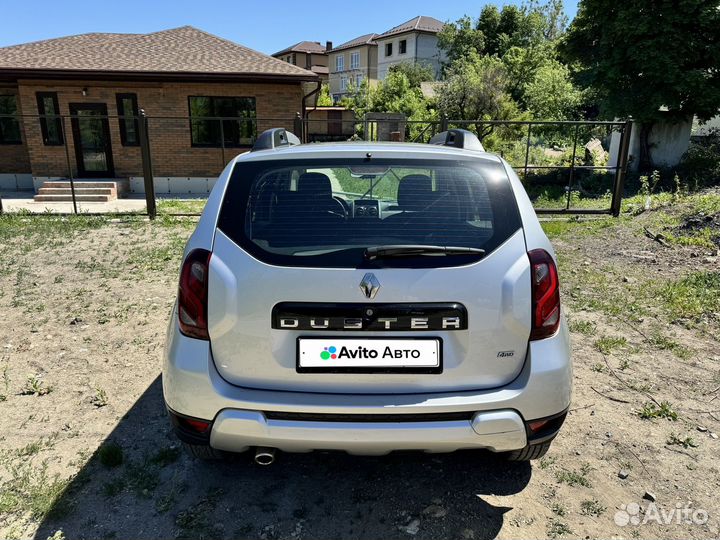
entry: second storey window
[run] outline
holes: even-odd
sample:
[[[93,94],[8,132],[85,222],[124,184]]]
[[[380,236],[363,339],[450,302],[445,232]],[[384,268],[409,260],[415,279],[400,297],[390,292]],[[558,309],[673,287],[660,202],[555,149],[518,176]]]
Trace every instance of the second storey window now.
[[[347,90],[347,84],[348,80],[346,77],[342,77],[340,81],[340,88],[343,92]]]
[[[385,44],[385,56],[387,57],[392,56],[393,52],[393,45],[392,43],[389,43]]]
[[[336,58],[336,71],[339,72],[344,71],[344,55],[338,55]]]
[[[19,122],[17,118],[17,96],[13,94],[8,95],[0,95],[0,144],[22,144]]]
[[[36,96],[42,136],[44,145],[63,145],[63,129],[61,124],[62,120],[59,116],[59,109],[57,93],[53,92],[37,92]]]
[[[399,41],[399,54],[406,54],[407,50],[407,40],[404,39]]]
[[[256,121],[256,101],[254,97],[210,97],[190,96],[189,101],[189,108],[191,120],[191,140],[193,146],[212,147],[221,147],[223,140],[226,147],[239,147],[252,145],[256,137],[257,128]]]
[[[359,69],[360,65],[360,56],[359,52],[352,52],[350,56],[350,69]]]
[[[121,142],[123,146],[139,146],[138,129],[138,114],[137,95],[133,93],[124,93],[122,94],[116,94],[117,108],[120,134],[121,138]]]

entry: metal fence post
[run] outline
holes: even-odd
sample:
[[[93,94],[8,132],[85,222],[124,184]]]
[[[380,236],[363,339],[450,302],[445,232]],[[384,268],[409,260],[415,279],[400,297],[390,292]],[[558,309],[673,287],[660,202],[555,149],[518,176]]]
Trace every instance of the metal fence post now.
[[[572,155],[568,181],[567,190],[566,210],[570,209],[572,186],[574,176],[576,155],[578,138],[579,132],[579,124],[576,124],[575,129]]]
[[[72,173],[72,168],[70,160],[68,139],[67,136],[67,131],[65,125],[65,118],[64,115],[61,119],[61,131],[64,145],[65,149],[65,153],[68,170],[68,174],[70,183],[72,200],[73,206],[73,210],[74,214],[78,214],[77,209],[76,197],[73,174]]]
[[[531,140],[532,124],[530,121],[528,124],[528,128],[526,144],[526,149],[524,167],[523,181],[526,181],[527,179],[529,160]]]
[[[225,144],[224,127],[224,123],[223,119],[218,120],[220,124],[221,146],[221,159],[222,161],[221,166],[221,170],[223,170],[226,164],[225,153]]]
[[[633,120],[631,117],[626,120],[624,127],[620,144],[620,149],[618,159],[618,165],[612,199],[611,206],[612,216],[619,217],[621,210],[621,205],[627,171],[629,156],[630,141],[632,132]]]
[[[293,127],[293,131],[296,136],[300,139],[302,143],[307,143],[303,127],[303,120],[299,112],[297,112],[294,119]]]
[[[150,146],[148,131],[148,119],[144,109],[139,110],[140,120],[138,124],[139,130],[139,135],[141,150],[142,163],[146,201],[147,213],[150,219],[155,219],[157,213],[151,157]]]
[[[447,116],[443,113],[444,114],[441,114],[440,122],[440,126],[439,130],[440,132],[444,132],[448,130],[448,120]]]

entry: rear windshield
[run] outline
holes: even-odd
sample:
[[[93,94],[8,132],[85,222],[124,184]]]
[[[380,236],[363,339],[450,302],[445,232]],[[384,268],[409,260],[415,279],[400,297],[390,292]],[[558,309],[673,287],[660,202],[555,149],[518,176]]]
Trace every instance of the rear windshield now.
[[[333,160],[274,161],[238,163],[233,170],[222,205],[218,228],[238,245],[263,262],[287,266],[364,268],[369,267],[434,267],[463,265],[478,259],[478,255],[437,256],[367,257],[367,248],[390,246],[433,246],[475,248],[490,253],[521,227],[517,206],[507,174],[501,164],[472,161],[464,162],[441,160]]]

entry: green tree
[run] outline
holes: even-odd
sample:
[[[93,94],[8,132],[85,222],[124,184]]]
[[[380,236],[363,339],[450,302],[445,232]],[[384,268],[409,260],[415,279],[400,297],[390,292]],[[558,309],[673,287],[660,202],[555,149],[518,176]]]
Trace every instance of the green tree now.
[[[367,112],[387,112],[404,114],[408,120],[419,121],[435,120],[436,115],[431,103],[426,100],[420,90],[418,81],[416,86],[413,85],[404,70],[400,69],[390,69],[385,79],[373,87],[369,87],[365,80],[358,89],[351,86],[348,96],[343,99],[342,104],[353,111],[358,119],[363,118]],[[424,126],[412,124],[408,128],[407,135],[412,139],[421,132]]]
[[[533,78],[525,87],[523,92],[526,105],[536,119],[545,120],[561,120],[576,119],[580,107],[583,101],[583,94],[572,82],[569,70],[564,64],[554,60],[550,60],[541,65],[535,72]]]
[[[701,0],[626,0],[620,3],[613,0],[582,0],[577,14],[560,44],[560,50],[565,60],[576,64],[580,83],[593,89],[599,101],[601,113],[607,118],[632,116],[642,122],[640,167],[650,167],[648,139],[653,124],[662,118],[684,119],[697,115],[702,121],[716,115],[720,105],[720,10],[717,1]]]
[[[317,100],[317,106],[331,106],[335,104],[330,94],[329,88],[329,84],[322,84]]]
[[[422,82],[435,80],[435,74],[432,67],[423,63],[407,62],[403,62],[390,66],[389,71],[391,73],[403,73],[407,78],[409,83],[412,88],[420,88]]]
[[[452,120],[468,120],[475,121],[474,126],[476,132],[481,140],[495,132],[496,125],[484,123],[489,120],[515,120],[524,118],[518,107],[507,91],[507,72],[502,61],[495,57],[478,55],[475,51],[466,57],[457,60],[446,70],[446,78],[437,91],[437,102],[438,110]]]
[[[478,52],[495,51],[499,50],[498,29],[501,17],[500,12],[495,5],[487,4],[482,10],[476,25],[476,29],[481,33],[484,39],[484,47],[476,49]]]
[[[472,52],[482,52],[484,49],[484,39],[483,32],[477,29],[470,17],[466,16],[453,23],[446,24],[438,35],[438,45],[440,49],[444,50],[447,58],[447,65],[451,64],[457,60],[465,57]]]

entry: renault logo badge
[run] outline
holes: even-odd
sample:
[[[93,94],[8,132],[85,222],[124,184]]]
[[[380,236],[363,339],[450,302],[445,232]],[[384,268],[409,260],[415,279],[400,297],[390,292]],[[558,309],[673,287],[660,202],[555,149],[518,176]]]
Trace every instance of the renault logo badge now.
[[[381,286],[378,280],[373,273],[366,273],[363,278],[359,285],[360,289],[364,294],[367,298],[372,299],[375,297]]]

